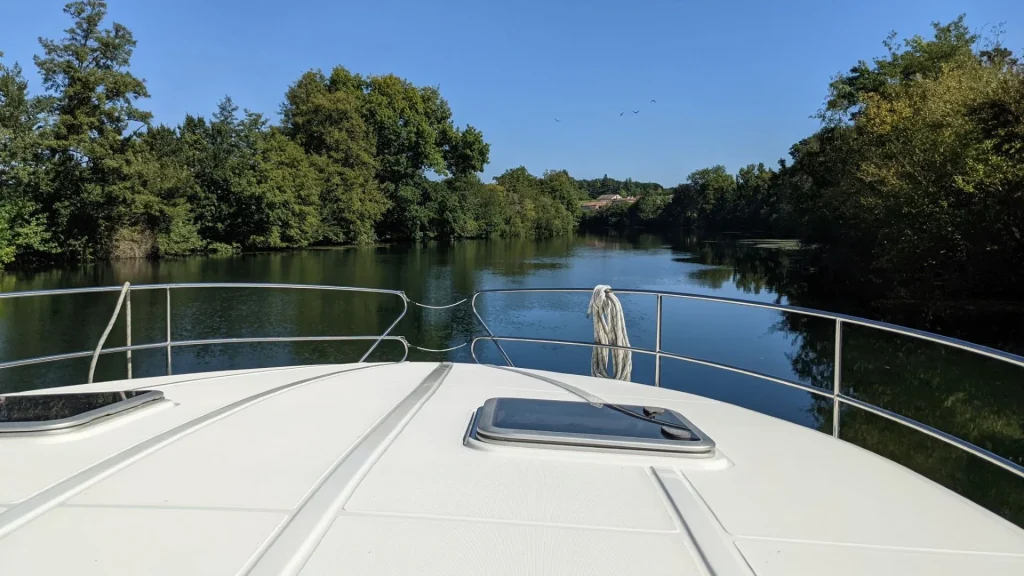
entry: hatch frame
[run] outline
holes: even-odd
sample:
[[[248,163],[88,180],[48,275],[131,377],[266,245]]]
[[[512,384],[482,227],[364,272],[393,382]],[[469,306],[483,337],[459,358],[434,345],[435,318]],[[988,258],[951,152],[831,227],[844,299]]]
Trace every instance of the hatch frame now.
[[[71,416],[59,419],[39,421],[0,422],[0,437],[10,434],[30,434],[60,432],[86,425],[108,417],[119,415],[132,410],[164,399],[164,392],[157,390],[134,390],[72,393],[77,394],[103,393],[108,394],[124,394],[128,392],[139,392],[134,396],[125,398],[120,401]],[[34,394],[30,395],[8,395],[8,397],[23,397],[40,398],[49,394]],[[64,397],[69,394],[59,394]]]

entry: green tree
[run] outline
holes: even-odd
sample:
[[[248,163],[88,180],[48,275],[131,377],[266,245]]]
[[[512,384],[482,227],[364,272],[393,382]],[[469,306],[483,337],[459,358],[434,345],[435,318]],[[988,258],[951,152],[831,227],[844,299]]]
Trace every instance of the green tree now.
[[[934,79],[941,75],[946,64],[974,57],[974,47],[979,39],[978,35],[971,32],[965,22],[965,15],[961,15],[949,24],[933,23],[934,37],[930,40],[918,35],[900,42],[896,40],[896,32],[891,33],[882,44],[887,51],[886,57],[874,58],[871,64],[862,60],[846,74],[838,76],[830,85],[825,118],[839,120],[851,117],[863,104],[866,96],[885,92],[889,87],[921,79]]]
[[[378,167],[373,131],[364,118],[364,95],[362,78],[338,66],[329,77],[318,71],[305,72],[288,90],[281,110],[283,133],[302,147],[311,157],[312,164],[321,178],[320,210],[325,241],[337,243],[369,243],[375,239],[375,227],[391,204],[376,179]]]
[[[721,164],[713,167],[697,170],[690,174],[687,179],[694,198],[693,207],[696,225],[706,227],[715,227],[723,225],[734,212],[734,204],[736,196],[736,180]]]
[[[73,257],[116,256],[123,248],[133,253],[139,249],[134,246],[121,247],[117,233],[134,225],[129,177],[132,148],[136,131],[148,125],[150,114],[136,107],[136,100],[149,97],[144,82],[127,71],[136,42],[128,29],[116,22],[109,28],[101,27],[106,14],[106,3],[100,0],[86,0],[69,3],[64,10],[74,22],[60,41],[40,39],[44,54],[35,58],[47,93],[39,101],[50,118],[42,137],[48,158],[49,180],[45,202],[51,208],[50,225],[56,241]]]
[[[195,221],[191,202],[199,193],[199,186],[190,168],[186,149],[179,135],[174,129],[161,125],[148,130],[133,149],[136,161],[131,164],[130,181],[135,187],[132,196],[133,205],[132,212],[140,216],[140,227],[135,230],[149,230],[155,234],[153,256],[184,256],[201,252],[206,249],[206,242],[201,238],[199,228]]]
[[[467,191],[468,209],[476,223],[476,235],[484,238],[503,236],[521,236],[522,232],[512,227],[512,223],[516,217],[512,213],[513,208],[507,199],[505,190],[500,185],[479,183],[479,178],[475,175],[463,177],[462,182],[470,182],[474,180]]]
[[[763,163],[750,164],[740,169],[736,176],[736,187],[733,212],[734,216],[733,225],[743,229],[766,229],[775,218],[778,201],[774,185],[775,175],[774,171],[765,167]]]
[[[628,203],[622,202],[615,202],[600,209],[594,214],[591,217],[599,223],[601,227],[610,228],[625,228],[632,224],[632,214],[631,207]]]
[[[580,218],[579,202],[584,193],[565,171],[548,171],[542,178],[538,178],[529,173],[525,167],[511,169],[494,179],[499,186],[508,205],[509,224],[505,229],[505,235],[546,237],[569,234],[575,230]]]
[[[509,219],[503,235],[510,236],[530,236],[534,231],[534,224],[537,218],[537,207],[534,199],[537,194],[536,178],[529,173],[525,167],[520,166],[516,168],[507,170],[501,175],[494,178],[495,183],[501,188],[505,202],[507,203]]]
[[[462,176],[482,170],[488,159],[489,149],[480,132],[471,126],[460,130],[452,122],[450,108],[436,87],[418,87],[394,75],[363,77],[337,66],[328,78],[319,72],[308,72],[289,90],[282,112],[285,133],[301,144],[307,152],[331,160],[322,164],[331,191],[325,196],[329,211],[349,220],[338,224],[340,235],[357,236],[363,241],[370,241],[374,234],[390,238],[419,238],[427,228],[428,174]]]
[[[450,107],[436,87],[418,87],[394,75],[355,77],[360,82],[364,99],[364,113],[375,143],[375,156],[378,161],[377,178],[391,202],[380,228],[383,236],[397,238],[416,238],[423,223],[422,194],[425,173],[430,172],[441,176],[460,175],[481,171],[488,160],[489,147],[483,140],[480,132],[471,127],[464,131],[457,130],[452,123]]]
[[[855,129],[863,145],[857,175],[864,184],[858,191],[860,226],[873,237],[875,265],[886,270],[914,269],[916,286],[942,284],[945,290],[963,290],[977,282],[970,270],[985,272],[986,281],[1005,279],[996,286],[1014,284],[1000,269],[1024,254],[1024,196],[1024,170],[1019,139],[1024,85],[1021,76],[984,63],[972,57],[945,65],[943,74],[933,79],[922,78],[865,99],[864,109]],[[1007,128],[1018,136],[999,129],[989,132],[979,120],[993,120],[993,110],[1002,110],[998,117],[1005,118]]]
[[[978,52],[978,37],[969,32],[962,17],[948,24],[934,24],[934,38],[915,37],[901,43],[886,40],[887,56],[859,66],[832,83],[822,130],[792,148],[793,164],[781,168],[775,185],[781,217],[792,232],[824,245],[838,264],[834,272],[868,278],[891,297],[940,298],[1006,294],[1005,287],[1019,283],[1018,267],[1011,264],[1024,255],[1020,239],[1024,224],[1021,170],[1022,72],[1011,52],[996,44]]]
[[[857,209],[854,190],[858,184],[855,177],[858,143],[852,128],[845,125],[825,126],[815,134],[793,145],[790,150],[792,164],[781,162],[774,193],[778,196],[780,217],[777,227],[816,243],[830,244],[840,242],[843,236],[853,237],[851,221]]]
[[[189,151],[198,187],[192,194],[202,236],[218,246],[236,246],[243,249],[301,247],[319,241],[324,232],[320,217],[320,191],[322,177],[302,148],[278,130],[271,130],[261,115],[246,110],[241,117],[231,98],[224,98],[209,124],[202,118],[187,118],[181,131],[183,144]]]
[[[639,195],[663,192],[664,188],[659,184],[651,182],[638,182],[628,178],[624,181],[610,178],[605,174],[602,178],[589,180],[581,179],[576,180],[577,184],[589,198],[596,198],[603,195],[614,194],[625,196]]]
[[[670,195],[662,193],[645,193],[639,197],[637,201],[630,206],[630,222],[635,226],[645,228],[656,228],[662,225],[665,210],[671,201],[672,197]]]
[[[443,182],[429,183],[429,201],[424,211],[430,215],[429,227],[435,236],[446,239],[479,237],[483,233],[472,204],[474,195],[478,193],[483,186],[476,174],[471,174],[450,178]]]
[[[18,65],[8,67],[0,63],[0,268],[24,254],[50,252],[54,250],[45,222],[45,214],[38,200],[44,176],[39,147],[38,131],[42,122],[35,103],[29,96],[26,82]]]
[[[580,201],[586,199],[586,193],[580,188],[575,180],[570,176],[566,170],[547,170],[540,180],[540,192],[549,197],[559,204],[572,216],[578,219]]]
[[[256,223],[251,226],[252,233],[243,241],[243,245],[262,248],[304,247],[317,242],[322,232],[319,210],[320,176],[301,148],[277,130],[260,131],[255,148],[257,182],[247,209]]]
[[[580,201],[584,194],[565,170],[560,171],[546,171],[541,179],[537,183],[537,194],[536,201],[538,205],[537,220],[534,234],[543,237],[569,235],[578,227],[581,214],[580,207]]]

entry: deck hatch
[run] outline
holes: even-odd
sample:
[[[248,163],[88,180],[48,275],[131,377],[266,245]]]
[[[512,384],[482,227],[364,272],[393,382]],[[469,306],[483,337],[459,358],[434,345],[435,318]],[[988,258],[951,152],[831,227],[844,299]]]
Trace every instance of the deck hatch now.
[[[13,433],[53,432],[79,426],[132,409],[165,397],[161,391],[139,390],[126,391],[20,395],[0,396],[0,434]]]
[[[584,402],[521,398],[490,398],[478,411],[470,433],[479,440],[492,443],[558,445],[581,448],[652,451],[698,454],[706,454],[714,451],[714,442],[678,412],[659,407],[622,405],[613,408],[609,405],[597,406]],[[623,410],[646,417],[640,418],[626,414]]]

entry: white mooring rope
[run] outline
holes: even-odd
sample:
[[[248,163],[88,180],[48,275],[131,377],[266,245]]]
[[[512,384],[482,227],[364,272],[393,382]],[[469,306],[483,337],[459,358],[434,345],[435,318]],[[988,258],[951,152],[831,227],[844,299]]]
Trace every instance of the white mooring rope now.
[[[113,313],[105,329],[100,338],[91,358],[87,382],[89,384],[93,383],[94,374],[99,356],[104,344],[114,325],[126,296],[130,288],[130,282],[125,282],[121,291]],[[129,335],[131,328],[130,316],[128,316],[126,321]],[[131,345],[129,336],[127,344]],[[129,305],[129,314],[130,312],[130,303]],[[123,391],[121,396],[124,397]]]
[[[595,343],[626,347],[630,347],[623,310],[620,302],[609,285],[599,285],[594,288],[591,300],[588,307],[587,316],[593,318]],[[611,349],[614,379],[629,381],[631,377],[632,365],[631,350]],[[591,372],[593,376],[608,378],[609,348],[595,347],[592,354]]]

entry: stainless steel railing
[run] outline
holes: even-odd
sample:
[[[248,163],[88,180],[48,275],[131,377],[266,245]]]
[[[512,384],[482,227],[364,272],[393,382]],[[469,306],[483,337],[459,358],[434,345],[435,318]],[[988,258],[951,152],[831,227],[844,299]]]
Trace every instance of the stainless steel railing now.
[[[166,375],[173,374],[173,349],[181,347],[249,343],[314,342],[329,341],[372,341],[371,345],[358,361],[363,363],[382,341],[396,341],[402,344],[404,352],[401,361],[408,357],[409,345],[403,337],[389,335],[408,310],[408,300],[403,291],[339,286],[267,283],[170,283],[45,290],[0,293],[0,300],[45,296],[113,292],[122,292],[107,330],[112,326],[120,309],[121,299],[126,302],[126,345],[102,349],[108,331],[103,334],[95,350],[67,353],[1,362],[0,369],[89,357],[105,354],[126,353],[127,377],[132,377],[132,352],[137,350],[166,349]],[[247,288],[309,290],[387,294],[400,297],[403,307],[400,313],[381,335],[286,337],[253,337],[183,340],[175,341],[172,337],[172,315],[171,294],[174,289]],[[166,330],[166,339],[162,342],[132,345],[131,296],[132,291],[163,290],[166,294],[165,316]],[[88,379],[92,381],[93,362]]]
[[[560,288],[523,289],[499,289],[478,291],[470,299],[472,311],[488,335],[473,338],[470,349],[473,360],[479,363],[476,353],[476,343],[482,340],[493,342],[508,366],[515,367],[500,342],[516,342],[620,349],[655,356],[654,385],[661,386],[661,360],[666,358],[720,369],[799,389],[818,396],[831,399],[833,407],[832,435],[838,438],[840,433],[841,406],[846,405],[861,409],[921,432],[974,455],[1024,478],[1024,466],[964,440],[918,421],[849,396],[842,391],[843,325],[857,325],[919,339],[962,350],[1024,368],[1024,357],[957,339],[877,321],[805,308],[689,293],[642,290],[613,290],[617,295],[647,295],[656,299],[656,320],[655,349],[601,345],[589,342],[507,336],[495,336],[477,309],[477,298],[486,294],[531,293],[591,293],[592,289]],[[665,298],[712,302],[772,310],[831,320],[835,323],[835,342],[832,390],[827,390],[738,367],[665,351],[662,346],[663,302]]]
[[[124,291],[126,315],[126,345],[103,349],[102,338],[95,350],[68,353],[2,362],[0,369],[88,357],[103,354],[125,353],[129,379],[131,375],[131,351],[166,348],[166,374],[172,374],[173,349],[178,347],[246,343],[269,343],[333,341],[373,341],[358,362],[365,361],[382,341],[396,341],[402,344],[404,352],[400,362],[407,359],[411,345],[403,336],[392,336],[391,332],[406,314],[410,304],[429,309],[445,309],[464,304],[464,299],[449,305],[431,306],[410,300],[403,291],[339,286],[267,283],[178,283],[123,286],[114,286],[0,293],[0,300],[43,296]],[[962,350],[1024,368],[1024,357],[948,337],[867,319],[799,307],[688,293],[641,290],[614,290],[618,294],[654,296],[656,308],[655,349],[601,345],[608,348],[625,349],[655,357],[654,385],[661,386],[661,360],[665,358],[719,369],[798,389],[831,400],[833,405],[833,435],[839,437],[842,405],[852,406],[908,427],[954,446],[1024,478],[1024,466],[928,425],[844,394],[842,390],[843,325],[857,325],[919,339]],[[663,303],[665,298],[712,302],[772,310],[831,320],[835,323],[835,351],[832,390],[827,390],[727,364],[665,351],[662,345]],[[402,300],[402,310],[381,335],[289,337],[219,338],[175,341],[172,336],[171,294],[174,289],[239,288],[313,290],[394,295]],[[166,295],[166,337],[163,342],[131,344],[131,291],[163,290]],[[472,357],[477,363],[476,344],[482,340],[493,342],[508,365],[515,366],[500,342],[518,342],[575,346],[592,348],[599,345],[591,342],[495,335],[477,310],[477,300],[481,295],[505,293],[571,293],[590,294],[591,289],[551,288],[547,289],[501,289],[477,291],[469,300],[473,313],[488,335],[472,338],[469,344]],[[459,348],[465,344],[441,350],[419,349],[431,352],[445,352]]]

